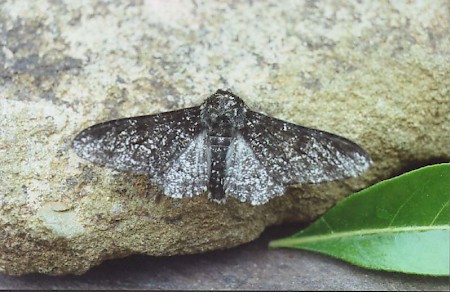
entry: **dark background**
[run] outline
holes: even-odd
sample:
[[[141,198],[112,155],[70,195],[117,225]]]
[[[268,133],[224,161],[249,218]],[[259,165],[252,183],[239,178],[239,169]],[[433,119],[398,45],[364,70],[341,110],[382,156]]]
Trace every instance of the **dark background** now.
[[[233,289],[299,290],[449,290],[449,279],[445,277],[429,277],[367,270],[324,255],[299,250],[277,249],[267,249],[270,240],[290,235],[306,226],[298,224],[268,228],[258,240],[232,249],[211,252],[203,254],[171,257],[131,256],[126,258],[107,261],[80,276],[50,276],[33,274],[17,277],[9,276],[0,273],[0,289],[206,289]]]

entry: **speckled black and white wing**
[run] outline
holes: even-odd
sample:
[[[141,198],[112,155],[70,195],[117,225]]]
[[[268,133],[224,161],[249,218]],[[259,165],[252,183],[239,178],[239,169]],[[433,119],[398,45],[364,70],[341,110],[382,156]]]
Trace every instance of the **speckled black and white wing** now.
[[[205,191],[209,177],[208,171],[209,167],[207,147],[203,147],[205,136],[202,132],[199,115],[201,110],[197,107],[153,115],[119,119],[97,124],[84,130],[77,135],[72,143],[74,149],[79,156],[95,163],[123,171],[149,174],[150,178],[168,195],[174,197],[190,197]],[[188,180],[193,177],[197,177],[197,180]]]
[[[252,151],[256,159],[264,168],[273,181],[286,185],[306,183],[316,183],[332,181],[345,178],[357,176],[369,168],[371,161],[369,155],[358,145],[344,138],[329,133],[292,124],[251,111],[247,113],[246,126],[242,129],[241,134],[246,144]]]
[[[285,190],[285,186],[274,178],[270,172],[255,154],[250,146],[239,133],[237,134],[232,141],[228,150],[226,161],[226,170],[224,182],[224,189],[226,194],[236,198],[243,202],[247,202],[256,205],[264,204],[272,198],[284,194]]]
[[[211,170],[211,151],[208,138],[206,131],[203,131],[196,136],[180,154],[172,159],[164,170],[151,178],[153,182],[157,184],[164,194],[174,198],[179,198],[192,197],[203,193],[207,191]]]

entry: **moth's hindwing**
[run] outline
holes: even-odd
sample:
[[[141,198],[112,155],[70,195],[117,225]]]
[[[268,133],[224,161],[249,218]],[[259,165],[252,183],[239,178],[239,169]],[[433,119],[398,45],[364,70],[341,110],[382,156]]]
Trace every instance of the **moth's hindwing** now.
[[[178,156],[173,158],[168,164],[168,167],[153,177],[152,179],[160,188],[164,194],[174,198],[178,198],[191,197],[206,192],[207,190],[211,169],[211,157],[210,148],[208,144],[207,133],[204,131],[197,135]]]
[[[281,182],[274,179],[267,168],[259,160],[248,143],[243,138],[239,133],[233,140],[228,151],[226,161],[225,192],[229,195],[238,198],[239,200],[248,202],[254,205],[264,204],[273,197],[283,195],[285,191],[285,187]]]

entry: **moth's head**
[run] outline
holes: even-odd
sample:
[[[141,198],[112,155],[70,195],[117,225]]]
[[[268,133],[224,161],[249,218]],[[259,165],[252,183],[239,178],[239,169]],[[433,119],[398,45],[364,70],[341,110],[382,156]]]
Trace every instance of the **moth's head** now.
[[[223,90],[216,90],[218,91],[205,100],[200,107],[201,109],[201,119],[204,126],[214,132],[224,132],[241,129],[244,125],[245,116],[248,109],[242,99],[235,95],[231,91]]]

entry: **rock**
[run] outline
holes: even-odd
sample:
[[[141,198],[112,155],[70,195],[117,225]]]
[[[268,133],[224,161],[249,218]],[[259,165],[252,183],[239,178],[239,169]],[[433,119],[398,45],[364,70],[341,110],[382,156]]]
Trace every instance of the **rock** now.
[[[291,1],[275,4],[266,2],[232,3],[210,2],[196,5],[190,2],[133,2],[125,5],[110,1],[80,5],[75,2],[39,1],[27,4],[3,3],[0,18],[0,78],[0,271],[13,275],[36,272],[48,274],[80,274],[103,261],[136,253],[152,255],[176,255],[228,248],[253,240],[268,226],[288,221],[311,221],[348,194],[414,166],[449,159],[450,129],[449,101],[448,12],[440,1],[409,4],[396,4],[364,2],[347,5]],[[345,136],[366,148],[374,160],[372,169],[361,177],[320,185],[306,185],[291,189],[287,195],[255,207],[230,199],[222,205],[211,202],[204,196],[188,199],[159,198],[145,176],[122,173],[95,165],[79,158],[69,146],[74,135],[84,128],[101,121],[122,117],[149,114],[196,105],[218,88],[230,88],[245,100],[251,108],[279,118]]]

